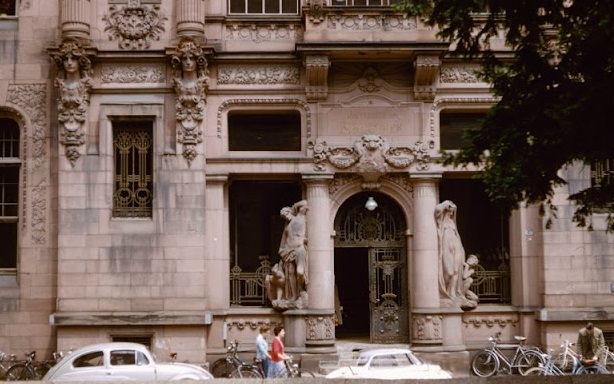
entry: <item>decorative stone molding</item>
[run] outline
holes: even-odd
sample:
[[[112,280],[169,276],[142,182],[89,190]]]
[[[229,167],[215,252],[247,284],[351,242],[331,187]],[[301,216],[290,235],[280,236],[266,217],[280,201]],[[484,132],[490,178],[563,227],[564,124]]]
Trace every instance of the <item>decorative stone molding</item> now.
[[[317,139],[308,143],[309,147],[312,151],[315,165],[314,169],[318,171],[325,171],[327,162],[337,168],[344,170],[350,170],[361,174],[367,182],[374,182],[390,168],[399,169],[405,169],[415,163],[420,170],[428,169],[430,160],[429,145],[421,141],[416,142],[412,147],[390,147],[386,140],[378,135],[363,135],[360,139],[355,141],[353,147],[329,147],[325,141]]]
[[[31,239],[36,244],[45,244],[46,240],[47,216],[48,218],[47,207],[47,202],[46,195],[48,186],[46,180],[43,180],[32,189],[32,209],[31,213],[32,217],[31,224]]]
[[[297,99],[231,99],[223,102],[218,109],[217,116],[217,137],[222,138],[222,123],[225,111],[235,105],[245,106],[248,105],[255,105],[261,107],[273,107],[278,108],[281,106],[291,106],[300,107],[304,113],[306,129],[306,134],[307,138],[311,137],[312,116],[308,104],[301,100]]]
[[[361,13],[353,14],[341,13],[327,14],[327,28],[338,31],[409,31],[417,29],[417,23],[415,18],[404,15],[389,15]]]
[[[19,107],[26,112],[32,125],[31,141],[32,145],[31,149],[34,169],[38,169],[48,161],[47,156],[47,112],[47,86],[44,84],[12,84],[8,86],[7,97],[7,103],[12,104]]]
[[[440,82],[443,83],[477,83],[480,81],[476,73],[479,67],[478,65],[471,65],[455,66],[445,65],[441,67]]]
[[[79,147],[85,143],[84,125],[86,121],[89,107],[89,92],[91,88],[92,76],[92,65],[84,49],[78,40],[64,40],[57,51],[51,53],[58,70],[54,85],[58,88],[58,119],[60,127],[60,141],[65,147],[65,155],[73,167],[80,156]]]
[[[126,63],[124,64],[103,64],[101,68],[101,77],[102,83],[108,84],[115,83],[119,84],[142,83],[166,83],[166,74],[164,65],[148,64],[138,64]]]
[[[307,316],[305,319],[307,331],[306,340],[308,343],[319,342],[334,342],[335,336],[335,324],[334,315],[328,316]]]
[[[60,0],[60,22],[63,39],[69,39],[71,38],[90,41],[90,35],[89,12],[91,8],[91,0]]]
[[[176,104],[176,119],[179,125],[178,134],[178,140],[183,146],[183,155],[189,166],[197,155],[196,146],[202,142],[202,131],[201,127],[205,112],[205,98],[209,80],[208,73],[208,64],[204,51],[194,39],[186,38],[180,41],[176,51],[172,54],[171,59],[173,70],[173,86],[177,95]]]
[[[233,65],[222,65],[218,66],[217,85],[275,85],[282,84],[295,85],[300,83],[300,72],[296,65],[284,64],[237,64]]]
[[[332,195],[345,186],[354,182],[361,180],[361,177],[355,174],[345,173],[337,173],[332,180],[329,185],[329,194]]]
[[[442,322],[443,316],[438,314],[414,314],[412,317],[412,333],[414,342],[427,343],[442,343]]]
[[[260,43],[268,41],[298,41],[302,39],[302,30],[291,24],[276,24],[272,23],[262,24],[257,24],[253,23],[247,24],[236,24],[228,23],[226,26],[226,40],[245,41],[250,41],[256,43]]]
[[[261,325],[266,325],[272,328],[278,324],[269,320],[259,320],[251,319],[247,320],[243,319],[235,319],[226,321],[226,326],[229,331],[235,328],[241,331],[248,329],[253,331],[258,330]]]
[[[413,194],[413,186],[411,182],[408,174],[392,173],[384,176],[383,179],[391,182],[399,186],[408,193]]]
[[[109,40],[118,40],[118,45],[120,49],[140,50],[149,48],[152,40],[159,40],[161,32],[165,30],[163,24],[168,19],[160,13],[160,7],[158,4],[150,5],[141,5],[141,0],[129,0],[127,5],[121,6],[111,5],[109,8],[109,13],[102,18],[106,23],[104,31],[110,33]]]
[[[514,327],[519,323],[517,316],[512,315],[506,316],[507,315],[489,316],[482,316],[476,315],[474,316],[467,316],[463,317],[463,324],[465,325],[465,329],[472,325],[475,328],[480,328],[484,326],[488,328],[492,328],[496,326],[504,328],[510,325]]]
[[[328,95],[328,83],[327,85],[328,72],[330,65],[330,59],[325,55],[309,55],[305,57],[304,63],[306,70],[307,83],[306,90],[307,100],[312,101],[325,100]]]
[[[414,94],[417,100],[432,100],[435,96],[437,83],[437,79],[441,62],[438,56],[432,55],[418,55],[414,63],[415,69]]]

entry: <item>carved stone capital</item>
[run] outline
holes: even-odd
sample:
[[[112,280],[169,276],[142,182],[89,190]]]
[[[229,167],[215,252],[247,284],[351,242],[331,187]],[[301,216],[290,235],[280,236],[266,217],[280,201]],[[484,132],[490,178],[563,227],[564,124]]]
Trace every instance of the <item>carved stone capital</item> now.
[[[330,65],[330,61],[327,55],[309,55],[305,57],[304,63],[306,70],[307,84],[306,88],[307,100],[312,101],[325,100],[328,95],[328,83],[327,85],[328,72]]]
[[[439,56],[433,55],[418,55],[414,63],[415,69],[414,94],[417,100],[433,100],[435,96],[439,71],[441,63]]]

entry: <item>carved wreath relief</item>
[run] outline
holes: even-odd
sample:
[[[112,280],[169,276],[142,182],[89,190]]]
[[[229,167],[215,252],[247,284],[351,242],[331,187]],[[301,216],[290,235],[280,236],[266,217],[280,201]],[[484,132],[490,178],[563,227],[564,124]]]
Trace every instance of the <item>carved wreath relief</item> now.
[[[141,4],[140,0],[129,0],[127,5],[122,7],[118,7],[114,5],[110,6],[110,14],[105,15],[103,19],[107,24],[104,30],[110,33],[109,40],[117,39],[119,48],[122,49],[146,49],[150,47],[152,40],[160,40],[160,33],[164,31],[163,23],[167,18],[161,15],[159,5],[148,6]]]
[[[59,48],[59,53],[52,55],[58,69],[55,85],[59,89],[58,108],[58,119],[60,127],[60,139],[65,148],[65,154],[73,167],[80,156],[78,147],[84,144],[84,125],[89,107],[89,92],[91,88],[92,70],[91,62],[80,43],[75,40],[65,40]]]
[[[183,146],[183,155],[190,165],[197,154],[196,145],[202,142],[202,132],[201,125],[204,118],[205,108],[205,97],[209,82],[207,60],[203,49],[193,39],[185,39],[180,42],[176,53],[172,57],[173,76],[172,83],[177,95],[176,104],[176,119],[179,125],[178,140]]]
[[[381,135],[363,135],[352,147],[329,147],[325,141],[317,140],[309,144],[313,152],[315,167],[316,170],[325,170],[325,161],[340,169],[348,169],[351,167],[355,167],[357,171],[367,173],[385,173],[387,166],[399,169],[405,168],[416,162],[420,169],[427,169],[430,158],[428,151],[429,147],[426,143],[419,141],[415,143],[412,147],[391,147]]]

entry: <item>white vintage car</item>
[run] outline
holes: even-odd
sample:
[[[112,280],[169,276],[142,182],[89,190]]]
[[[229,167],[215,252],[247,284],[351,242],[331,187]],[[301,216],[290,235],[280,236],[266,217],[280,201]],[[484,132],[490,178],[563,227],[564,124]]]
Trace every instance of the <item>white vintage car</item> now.
[[[350,379],[354,378],[363,379],[387,379],[391,380],[406,379],[448,379],[452,377],[450,372],[442,369],[439,365],[422,363],[409,349],[399,348],[379,348],[362,351],[353,365],[340,368],[329,373],[325,378],[339,378]]]
[[[117,342],[89,345],[79,349],[66,356],[62,360],[49,370],[42,380],[46,382],[87,381],[158,380],[172,381],[177,380],[204,380],[214,378],[211,374],[203,368],[196,365],[180,363],[157,363],[154,357],[145,346],[137,343]]]

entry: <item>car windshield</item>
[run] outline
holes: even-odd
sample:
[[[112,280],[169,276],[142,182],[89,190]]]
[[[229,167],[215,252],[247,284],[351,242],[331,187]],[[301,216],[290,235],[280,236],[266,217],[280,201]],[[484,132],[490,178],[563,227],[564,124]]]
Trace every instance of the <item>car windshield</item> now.
[[[415,364],[407,353],[402,353],[398,353],[380,354],[372,357],[369,366],[373,368],[405,367],[410,366]],[[360,356],[355,364],[358,366],[363,366],[367,364],[370,356]]]

